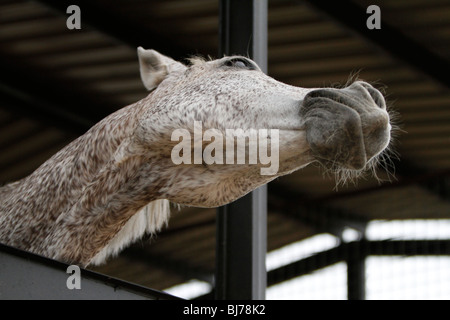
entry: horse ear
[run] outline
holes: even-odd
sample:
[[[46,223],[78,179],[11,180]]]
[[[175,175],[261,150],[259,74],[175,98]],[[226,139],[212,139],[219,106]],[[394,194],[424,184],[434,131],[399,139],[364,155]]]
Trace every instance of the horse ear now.
[[[163,55],[158,52],[154,50],[146,50],[139,46],[137,50],[139,61],[140,69],[140,73],[142,81],[147,90],[151,90],[157,87],[166,77],[169,73],[179,70],[183,70],[187,68],[183,64]]]

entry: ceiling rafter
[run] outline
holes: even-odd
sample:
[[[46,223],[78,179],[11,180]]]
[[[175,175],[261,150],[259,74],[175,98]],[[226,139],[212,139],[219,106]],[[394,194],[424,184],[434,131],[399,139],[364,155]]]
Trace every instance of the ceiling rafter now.
[[[114,10],[110,9],[114,7],[112,4],[107,6],[102,6],[94,1],[82,0],[76,2],[80,8],[81,12],[81,20],[83,25],[87,25],[122,43],[134,48],[141,46],[145,48],[152,48],[161,52],[177,60],[185,59],[189,54],[194,53],[188,48],[183,47],[170,40],[143,28],[141,25]],[[66,11],[68,7],[73,4],[73,1],[63,0],[39,0],[39,2],[53,9],[62,14],[67,16]]]
[[[191,266],[184,261],[180,261],[166,256],[162,254],[156,254],[135,246],[133,246],[126,249],[123,254],[127,259],[133,260],[142,263],[169,271],[183,278],[187,281],[192,279],[196,279],[207,282],[213,285],[214,281],[214,276],[212,272],[197,267]]]
[[[289,190],[277,184],[269,184],[269,209],[285,214],[311,226],[318,232],[328,232],[340,238],[345,228],[350,227],[363,234],[368,220],[363,217],[355,215],[342,209],[334,208],[321,201],[315,201],[309,200],[307,196],[303,195],[296,191]]]
[[[73,87],[57,79],[51,79],[48,74],[44,75],[32,66],[26,66],[15,63],[14,58],[2,54],[0,60],[2,73],[0,75],[0,94],[2,98],[2,107],[13,113],[23,114],[23,111],[45,123],[57,127],[66,132],[82,134],[97,122],[110,113],[111,105],[102,98],[94,98],[80,92],[73,92]],[[78,5],[83,7],[82,16],[83,24],[88,25],[114,39],[133,47],[142,46],[152,47],[176,58],[186,57],[189,51],[143,29],[138,25],[129,21],[125,18],[109,11],[105,14],[105,8],[88,1],[79,1]],[[66,9],[72,3],[68,1],[61,1],[43,0],[39,2],[52,8],[60,14],[66,14]],[[24,79],[33,86],[24,85]]]
[[[84,132],[104,115],[105,105],[82,96],[79,92],[75,92],[67,86],[55,79],[50,79],[47,74],[40,73],[31,66],[19,65],[12,59],[2,54],[0,54],[0,90],[2,104],[2,108],[7,110],[13,114],[23,115],[25,111],[26,115],[68,132],[80,134]]]

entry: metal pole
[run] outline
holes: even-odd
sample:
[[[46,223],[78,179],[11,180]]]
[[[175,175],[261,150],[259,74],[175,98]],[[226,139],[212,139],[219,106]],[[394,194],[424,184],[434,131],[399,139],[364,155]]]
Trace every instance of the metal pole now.
[[[365,262],[367,255],[367,251],[364,245],[364,242],[352,242],[348,248],[348,256],[346,260],[347,266],[347,288],[348,300],[365,300],[365,292],[366,280],[365,273],[366,269],[365,266]]]
[[[236,201],[217,210],[217,233],[215,293],[215,299],[265,299],[267,276],[265,265],[265,259],[267,247],[267,186],[263,186]],[[267,0],[220,0],[220,35],[219,56],[238,54],[251,57],[257,62],[263,71],[267,73]]]

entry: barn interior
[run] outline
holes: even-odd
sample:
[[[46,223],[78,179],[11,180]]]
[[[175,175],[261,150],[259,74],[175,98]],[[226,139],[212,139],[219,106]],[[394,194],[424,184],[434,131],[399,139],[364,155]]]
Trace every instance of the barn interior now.
[[[315,164],[269,183],[268,190],[267,256],[286,248],[325,235],[334,241],[331,246],[297,256],[290,251],[288,262],[269,268],[267,275],[268,290],[343,262],[347,265],[344,273],[346,284],[350,283],[352,262],[370,257],[438,257],[446,260],[450,254],[450,233],[446,233],[450,217],[450,3],[445,0],[419,0],[375,1],[381,10],[381,29],[371,30],[364,25],[369,15],[365,10],[373,1],[347,0],[330,4],[323,1],[268,0],[268,75],[282,82],[301,87],[343,86],[352,75],[367,81],[385,93],[396,125],[395,135],[390,150],[383,158],[375,172],[350,183],[337,184],[336,177]],[[54,154],[107,115],[148,95],[141,82],[136,47],[153,48],[180,61],[194,55],[217,57],[219,40],[219,2],[215,0],[157,0],[78,1],[81,12],[81,29],[67,29],[67,2],[51,0],[0,0],[0,185],[20,179],[28,175]],[[138,242],[104,265],[90,269],[103,274],[162,291],[187,283],[200,282],[206,289],[188,298],[211,298],[214,286],[216,242],[216,210],[174,206],[169,224],[156,236]],[[414,223],[419,230],[431,225],[430,236],[415,236],[409,232],[371,239],[369,230],[379,223]],[[438,281],[450,288],[449,268]],[[441,296],[450,297],[450,291],[441,289]],[[318,297],[327,297],[325,287]],[[269,297],[280,297],[275,292]]]

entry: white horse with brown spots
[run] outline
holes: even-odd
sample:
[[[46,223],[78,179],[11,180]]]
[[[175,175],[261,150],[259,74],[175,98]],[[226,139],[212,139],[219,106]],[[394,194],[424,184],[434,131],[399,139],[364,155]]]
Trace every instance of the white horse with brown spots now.
[[[84,265],[100,263],[146,233],[156,233],[169,219],[169,202],[202,207],[214,207],[228,203],[281,175],[290,173],[316,160],[329,167],[359,172],[368,168],[389,143],[391,127],[383,96],[366,82],[355,82],[344,89],[306,89],[283,84],[264,74],[254,62],[244,57],[234,56],[211,61],[195,59],[187,66],[155,51],[138,48],[142,81],[150,93],[145,98],[110,115],[52,157],[29,176],[0,188],[0,242],[62,261]],[[262,163],[228,164],[213,163],[175,164],[171,156],[174,148],[180,141],[173,141],[172,134],[177,128],[193,132],[195,120],[201,122],[203,131],[212,130],[225,136],[226,129],[258,130],[267,129],[269,143],[279,149],[277,173],[270,175],[261,174]],[[270,135],[272,129],[277,131],[277,139]]]

